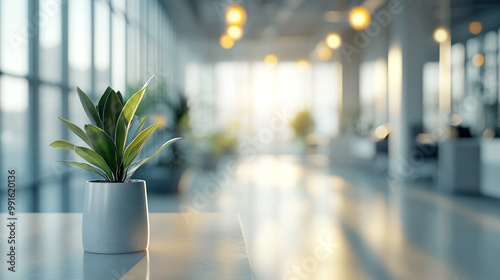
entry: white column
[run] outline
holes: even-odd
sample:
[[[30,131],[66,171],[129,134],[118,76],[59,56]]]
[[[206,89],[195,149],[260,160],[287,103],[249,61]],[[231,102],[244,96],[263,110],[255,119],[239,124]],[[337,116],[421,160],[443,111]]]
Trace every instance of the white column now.
[[[347,55],[342,55],[341,58],[342,67],[341,80],[341,94],[339,102],[341,105],[341,110],[339,113],[339,119],[340,123],[339,130],[341,134],[354,134],[356,122],[358,118],[360,110],[359,89],[360,77],[359,72],[361,59],[359,52],[354,52]],[[344,41],[352,42],[356,33],[354,31],[344,35]]]
[[[401,7],[399,13],[395,14],[391,26],[388,59],[389,119],[391,131],[389,142],[389,172],[391,176],[402,179],[410,177],[421,162],[418,152],[413,150],[415,141],[412,129],[416,126],[423,124],[423,67],[427,56],[426,51],[429,43],[432,38],[432,34],[424,28],[429,25],[425,21],[432,17],[425,8],[426,1],[400,1]]]

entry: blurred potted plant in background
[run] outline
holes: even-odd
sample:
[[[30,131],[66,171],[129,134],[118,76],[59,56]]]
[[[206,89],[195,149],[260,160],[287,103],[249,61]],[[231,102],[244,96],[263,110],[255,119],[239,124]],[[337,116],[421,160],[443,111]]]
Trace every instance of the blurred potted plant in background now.
[[[198,153],[201,158],[199,162],[201,162],[201,168],[208,170],[215,170],[220,160],[224,157],[228,157],[233,156],[236,152],[238,141],[236,134],[241,124],[237,121],[235,121],[223,129],[219,129],[210,135],[205,137],[195,139],[194,141],[197,147]]]
[[[157,175],[151,174],[156,181],[156,187],[152,188],[153,191],[164,193],[175,193],[179,191],[179,185],[183,174],[188,166],[188,160],[189,156],[188,151],[189,140],[184,145],[175,147],[171,153],[162,155],[151,169],[157,171]],[[168,128],[171,133],[177,135],[186,135],[187,139],[189,139],[190,132],[189,123],[189,109],[187,99],[183,93],[178,93],[178,101],[171,101],[166,103],[167,108],[169,108],[170,115]],[[162,176],[158,176],[158,174],[162,174]]]
[[[311,133],[314,129],[315,123],[310,111],[308,110],[304,110],[297,113],[290,123],[291,126],[294,131],[296,137],[302,140],[304,140],[309,133]]]
[[[307,148],[307,144],[306,139],[307,136],[314,131],[315,123],[311,113],[309,110],[304,110],[298,112],[295,116],[290,123],[296,137],[301,142],[302,148],[302,152],[305,153]]]
[[[171,150],[171,153],[165,153],[155,161],[148,165],[148,167],[138,171],[135,176],[148,179],[148,189],[150,192],[165,193],[177,193],[179,188],[179,183],[184,172],[188,164],[187,160],[188,156],[186,144]],[[179,135],[188,134],[187,128],[181,124],[189,121],[189,109],[187,99],[183,93],[179,92],[176,100],[171,99],[167,100],[165,87],[158,87],[156,92],[150,98],[141,109],[147,110],[150,109],[154,112],[153,119],[165,124],[163,128],[164,133],[170,135]]]

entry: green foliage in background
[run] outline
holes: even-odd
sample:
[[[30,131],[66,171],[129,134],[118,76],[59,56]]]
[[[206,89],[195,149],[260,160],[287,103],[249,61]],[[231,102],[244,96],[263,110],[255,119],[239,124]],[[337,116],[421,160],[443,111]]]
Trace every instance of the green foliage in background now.
[[[306,110],[297,113],[293,120],[289,123],[294,131],[296,136],[300,138],[305,138],[306,135],[310,133],[314,130],[315,123],[310,111]]]
[[[187,165],[188,151],[188,147],[190,138],[189,111],[188,101],[185,95],[180,91],[178,95],[179,97],[178,102],[169,101],[168,107],[172,114],[172,121],[170,126],[172,129],[175,135],[182,135],[183,139],[188,140],[172,147],[172,152],[169,157],[164,157],[159,160],[159,165],[172,167],[176,168],[177,167],[183,168]]]
[[[144,116],[148,114],[154,113],[160,108],[167,105],[167,101],[163,97],[166,91],[167,86],[164,80],[160,79],[154,87],[148,87],[148,94],[144,96],[136,111],[136,115],[140,116]],[[136,85],[128,87],[128,92],[127,97],[132,96],[137,90],[142,88],[141,83]]]
[[[96,106],[91,100],[81,89],[77,88],[78,94],[83,107],[92,124],[85,125],[83,130],[67,120],[59,118],[65,125],[86,143],[88,147],[77,146],[65,140],[58,140],[51,143],[51,147],[62,149],[74,150],[77,155],[84,159],[88,163],[69,161],[64,161],[86,170],[100,175],[110,182],[127,182],[138,168],[158,154],[161,150],[180,139],[176,138],[170,140],[165,143],[152,155],[143,159],[135,161],[145,144],[152,135],[159,125],[156,123],[142,130],[146,117],[135,118],[138,123],[138,128],[133,135],[132,140],[128,145],[129,130],[132,125],[136,111],[140,104],[149,83],[153,77],[151,77],[142,88],[134,94],[125,103],[120,92],[115,92],[112,88],[108,87]]]
[[[226,133],[216,132],[211,138],[211,152],[215,155],[221,155],[225,153],[231,153],[235,151],[238,142],[236,137],[229,135]]]

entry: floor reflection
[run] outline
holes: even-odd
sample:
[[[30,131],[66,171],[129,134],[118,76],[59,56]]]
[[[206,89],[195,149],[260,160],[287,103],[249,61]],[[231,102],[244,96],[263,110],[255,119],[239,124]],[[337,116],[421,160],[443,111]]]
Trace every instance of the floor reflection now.
[[[236,172],[218,194],[199,207],[201,212],[239,212],[254,273],[256,279],[367,279],[372,280],[451,279],[500,279],[500,241],[500,205],[497,201],[480,197],[453,196],[436,192],[431,184],[401,184],[389,181],[384,176],[364,171],[329,167],[328,160],[324,157],[299,158],[291,156],[261,156],[250,161],[241,161]],[[149,203],[151,212],[179,212],[179,205],[193,205],[194,196],[204,192],[208,182],[220,173],[190,172],[188,190],[184,190],[180,196],[150,196]],[[221,171],[226,166],[221,162]]]
[[[149,280],[149,251],[144,251],[142,252],[123,254],[97,254],[84,252],[83,261],[83,274],[85,280],[106,279],[140,279]],[[130,269],[134,268],[133,271]]]

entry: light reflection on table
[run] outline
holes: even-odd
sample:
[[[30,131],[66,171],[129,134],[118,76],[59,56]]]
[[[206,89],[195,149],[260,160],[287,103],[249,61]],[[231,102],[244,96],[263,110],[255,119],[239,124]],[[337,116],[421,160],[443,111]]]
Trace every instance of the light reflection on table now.
[[[96,254],[84,252],[81,241],[81,214],[18,214],[16,274],[9,272],[3,260],[0,266],[0,279],[19,280],[69,279],[73,280],[126,279],[145,279],[149,280],[160,279],[237,279],[248,280],[252,279],[252,274],[238,216],[234,214],[198,214],[190,217],[189,221],[185,220],[181,214],[150,214],[151,239],[149,251],[127,254]],[[0,240],[5,241],[8,233],[2,228],[0,232]],[[3,243],[1,255],[5,256],[6,247]],[[6,220],[7,215],[1,214],[0,220]]]

